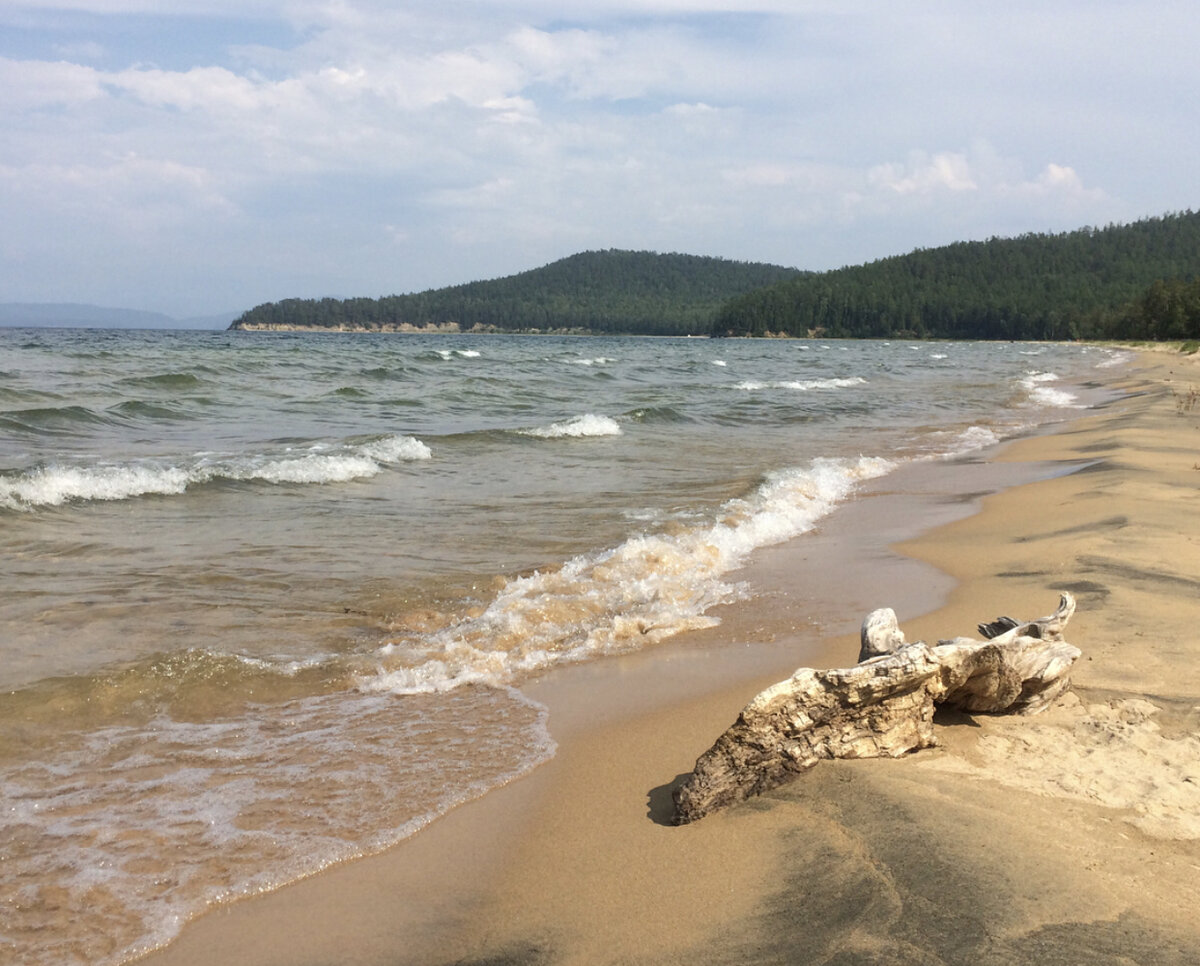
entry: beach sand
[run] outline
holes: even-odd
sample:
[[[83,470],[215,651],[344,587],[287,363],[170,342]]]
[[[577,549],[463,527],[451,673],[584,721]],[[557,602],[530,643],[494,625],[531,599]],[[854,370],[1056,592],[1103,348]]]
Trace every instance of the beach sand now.
[[[1200,370],[1185,359],[1145,354],[1121,378],[1129,397],[980,459],[914,465],[878,482],[815,533],[760,555],[746,573],[757,597],[722,609],[722,625],[643,653],[554,672],[522,689],[547,705],[559,753],[529,776],[456,809],[389,852],[338,867],[278,891],[220,908],[190,924],[176,942],[143,960],[155,966],[381,964],[827,964],[831,965],[1200,964],[1200,499],[1200,404],[1187,408],[1187,389],[1200,385]],[[1083,650],[1070,693],[1044,714],[1026,718],[938,714],[940,746],[897,760],[824,762],[787,786],[683,828],[669,827],[671,789],[759,689],[803,666],[847,666],[857,657],[857,622],[875,606],[895,607],[909,640],[973,634],[976,622],[1005,614],[1028,619],[1051,611],[1065,588],[1079,599],[1066,638]]]

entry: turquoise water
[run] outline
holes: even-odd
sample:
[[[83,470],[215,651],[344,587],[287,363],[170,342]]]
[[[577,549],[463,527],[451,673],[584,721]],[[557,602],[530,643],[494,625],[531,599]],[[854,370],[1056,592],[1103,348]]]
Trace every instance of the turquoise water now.
[[[1108,349],[1046,345],[61,330],[0,330],[0,786],[3,792],[0,963],[115,963],[172,937],[185,920],[213,903],[268,888],[397,841],[449,807],[525,772],[553,753],[543,710],[521,694],[521,680],[545,667],[643,647],[709,622],[713,605],[746,593],[735,572],[759,547],[802,536],[861,483],[911,459],[935,459],[988,446],[1086,406],[1099,368],[1121,363]]]

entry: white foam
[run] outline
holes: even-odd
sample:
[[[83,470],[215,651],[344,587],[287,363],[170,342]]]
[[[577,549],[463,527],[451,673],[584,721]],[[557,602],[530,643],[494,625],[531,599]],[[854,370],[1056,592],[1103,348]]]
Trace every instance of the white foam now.
[[[343,482],[373,476],[382,470],[377,462],[362,454],[328,455],[314,453],[296,457],[287,457],[262,461],[250,461],[242,465],[228,466],[213,473],[213,478],[220,477],[243,481],[258,480],[273,483],[308,484]]]
[[[958,434],[951,446],[950,456],[959,455],[995,445],[1001,441],[1001,437],[994,431],[988,427],[973,425]]]
[[[867,380],[861,377],[848,377],[844,378],[831,378],[796,381],[784,381],[766,382],[749,380],[738,383],[733,388],[746,391],[760,391],[764,389],[781,389],[797,391],[813,391],[846,388],[867,384]]]
[[[601,366],[610,364],[616,361],[613,357],[601,357],[591,358],[582,358],[569,360],[571,364],[586,366]]]
[[[582,414],[563,421],[544,426],[519,431],[522,435],[545,439],[606,437],[622,435],[622,430],[616,421],[610,417],[592,414]]]
[[[756,549],[807,532],[864,480],[887,473],[894,464],[882,459],[862,458],[855,460],[817,460],[808,466],[774,473],[749,497],[724,504],[716,521],[674,532],[634,536],[609,551],[578,556],[554,571],[512,579],[482,613],[432,635],[391,642],[378,651],[378,673],[360,677],[360,686],[368,691],[435,692],[471,683],[506,684],[518,676],[558,663],[646,646],[688,629],[714,625],[707,613],[714,605],[737,597],[742,590],[723,580]]]
[[[931,359],[938,360],[942,360],[948,358],[947,354],[943,353],[932,353],[930,356]]]
[[[1020,382],[1022,389],[1026,392],[1029,403],[1038,406],[1058,408],[1082,408],[1077,402],[1077,397],[1072,393],[1052,387],[1046,384],[1058,381],[1060,377],[1052,372],[1029,372]]]
[[[360,451],[371,459],[385,463],[427,460],[432,458],[432,452],[428,445],[414,437],[393,435],[359,446]]]
[[[1105,349],[1106,358],[1096,364],[1095,368],[1109,368],[1123,365],[1131,361],[1135,357],[1134,353]]]
[[[776,384],[781,388],[803,391],[808,391],[829,389],[848,388],[866,384],[867,380],[861,377],[850,377],[848,378],[834,378],[800,381],[789,381]]]
[[[34,469],[14,477],[0,479],[0,506],[12,509],[24,509],[37,506],[58,506],[68,502],[96,500],[103,501],[120,500],[150,494],[178,494],[183,492],[191,481],[189,471],[175,466],[131,465],[63,466],[51,465]]]
[[[451,808],[531,770],[554,754],[542,707],[514,691],[461,691],[444,699],[417,699],[421,706],[406,715],[394,697],[345,691],[256,707],[247,714],[208,722],[176,721],[162,715],[147,722],[115,725],[65,737],[48,758],[7,766],[0,774],[0,836],[26,843],[6,858],[5,872],[32,897],[48,884],[56,895],[55,905],[21,901],[10,911],[0,949],[29,966],[116,966],[171,940],[186,921],[214,903],[270,890],[338,862],[387,848]],[[473,755],[462,754],[461,743],[469,741]]]
[[[723,360],[712,360],[711,363],[712,365],[720,367],[727,367],[727,362]]]
[[[435,350],[440,357],[444,360],[449,361],[455,356],[471,359],[480,357],[481,353],[476,350],[466,350],[456,349],[454,350],[446,349]]]
[[[147,495],[179,495],[190,487],[218,480],[257,481],[278,484],[328,484],[368,478],[382,472],[387,464],[431,459],[430,447],[412,436],[390,435],[362,444],[327,445],[318,443],[303,450],[287,450],[277,455],[234,456],[201,452],[172,462],[149,460],[76,466],[52,464],[0,478],[0,507],[19,510],[77,502],[122,500]]]

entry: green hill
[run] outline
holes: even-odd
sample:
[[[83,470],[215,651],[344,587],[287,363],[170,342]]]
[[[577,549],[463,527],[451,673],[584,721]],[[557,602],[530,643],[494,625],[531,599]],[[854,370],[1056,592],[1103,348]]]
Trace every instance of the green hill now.
[[[260,305],[235,320],[230,329],[316,328],[387,331],[410,326],[420,328],[453,324],[464,330],[533,331],[581,330],[596,333],[674,335],[707,333],[720,306],[738,295],[799,275],[797,269],[689,255],[611,250],[580,253],[533,270],[490,281],[479,281],[425,292],[377,298],[286,300]]]
[[[714,335],[819,334],[828,337],[927,337],[973,339],[1186,338],[1200,337],[1200,316],[1191,282],[1200,277],[1200,213],[1186,212],[1101,229],[1087,228],[1057,235],[1029,234],[1015,238],[959,243],[827,272],[800,276],[736,298],[719,311],[712,330]]]

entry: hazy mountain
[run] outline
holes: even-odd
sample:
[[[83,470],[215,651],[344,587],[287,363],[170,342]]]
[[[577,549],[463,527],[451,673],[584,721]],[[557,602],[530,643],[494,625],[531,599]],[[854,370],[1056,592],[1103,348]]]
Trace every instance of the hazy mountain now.
[[[13,327],[54,327],[180,329],[223,329],[240,314],[232,312],[215,315],[180,319],[160,313],[131,309],[106,307],[79,303],[0,303],[0,326]]]

